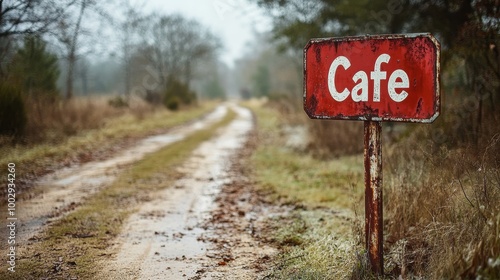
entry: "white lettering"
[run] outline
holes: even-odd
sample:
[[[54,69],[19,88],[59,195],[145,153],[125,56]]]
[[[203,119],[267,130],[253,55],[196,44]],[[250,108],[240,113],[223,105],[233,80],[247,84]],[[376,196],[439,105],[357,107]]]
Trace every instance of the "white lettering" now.
[[[335,83],[336,70],[338,66],[342,65],[344,69],[348,69],[351,66],[350,62],[347,58],[343,56],[338,56],[332,63],[329,70],[328,79],[328,86],[330,93],[334,100],[341,102],[345,100],[348,96],[350,93],[348,89],[346,87],[343,91],[339,93],[336,88]]]
[[[357,102],[364,101],[368,101],[368,78],[366,73],[362,71],[358,71],[352,78],[354,82],[356,82],[360,80],[362,81],[357,84],[356,84],[352,90],[352,97],[353,101]],[[361,93],[360,94],[357,92],[361,91]]]
[[[372,71],[370,77],[374,82],[374,90],[373,101],[375,102],[379,102],[380,100],[380,82],[382,79],[386,79],[386,72],[381,71],[381,65],[384,61],[384,63],[388,63],[390,59],[390,56],[386,54],[381,54],[377,59],[375,63],[374,71]]]
[[[368,85],[369,85],[367,73],[363,71],[357,71],[352,78],[355,85],[350,92],[348,88],[344,88],[341,93],[336,89],[335,80],[338,66],[342,66],[346,70],[352,66],[348,58],[344,56],[340,56],[334,59],[329,69],[328,78],[328,88],[333,99],[339,102],[344,101],[350,94],[353,102],[367,102],[369,99]],[[398,93],[396,89],[408,89],[410,85],[409,78],[406,72],[401,69],[396,69],[389,77],[387,89],[389,96],[394,102],[401,102],[407,98],[409,94],[404,90]],[[387,54],[382,54],[375,59],[374,70],[370,72],[370,79],[373,80],[373,102],[380,102],[381,98],[381,81],[387,79],[387,72],[381,70],[382,63],[388,63],[391,57]]]
[[[406,72],[400,69],[398,69],[393,72],[390,77],[388,83],[388,87],[389,97],[396,102],[401,102],[405,99],[407,98],[408,94],[405,90],[403,90],[399,93],[397,93],[395,89],[408,88],[409,86],[409,80],[408,76]],[[400,83],[396,80],[401,79]]]

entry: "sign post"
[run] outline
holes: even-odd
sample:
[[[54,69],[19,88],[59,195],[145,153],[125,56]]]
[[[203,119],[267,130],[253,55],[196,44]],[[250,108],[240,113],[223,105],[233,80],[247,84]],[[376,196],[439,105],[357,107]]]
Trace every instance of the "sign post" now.
[[[383,275],[383,221],[381,121],[431,123],[439,116],[440,110],[439,78],[440,68],[440,44],[432,35],[425,33],[417,34],[383,35],[317,39],[311,39],[304,49],[304,109],[310,118],[317,119],[348,120],[364,120],[365,207],[365,238],[367,254],[373,273]]]
[[[379,275],[383,275],[383,210],[382,171],[382,157],[381,134],[381,123],[374,121],[364,121],[364,155],[365,177],[365,242],[370,265],[373,272]]]

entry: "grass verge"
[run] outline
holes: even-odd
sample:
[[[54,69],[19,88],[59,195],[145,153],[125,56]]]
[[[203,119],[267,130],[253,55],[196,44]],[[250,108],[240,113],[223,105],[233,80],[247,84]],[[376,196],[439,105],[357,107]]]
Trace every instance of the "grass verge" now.
[[[253,110],[257,118],[258,146],[251,160],[257,183],[264,191],[269,192],[274,202],[291,205],[289,213],[273,217],[267,221],[272,241],[280,248],[280,253],[275,261],[275,265],[266,278],[275,279],[341,279],[350,278],[360,261],[357,252],[361,250],[358,234],[360,223],[355,212],[363,196],[363,155],[343,157],[333,160],[318,160],[307,154],[297,152],[285,146],[286,140],[280,130],[283,125],[283,119],[275,109],[265,106],[252,104],[248,106]]]
[[[174,167],[182,163],[198,145],[212,137],[218,129],[227,125],[235,118],[235,113],[231,109],[222,120],[205,129],[196,132],[184,140],[170,145],[153,154],[149,155],[123,172],[112,184],[87,200],[82,206],[56,222],[47,229],[39,240],[28,246],[22,246],[18,252],[22,257],[16,263],[16,273],[12,274],[5,271],[0,272],[0,279],[94,279],[98,271],[102,269],[99,265],[101,260],[108,255],[113,239],[117,236],[128,216],[135,211],[137,206],[143,201],[151,199],[157,191],[168,187],[179,175]]]

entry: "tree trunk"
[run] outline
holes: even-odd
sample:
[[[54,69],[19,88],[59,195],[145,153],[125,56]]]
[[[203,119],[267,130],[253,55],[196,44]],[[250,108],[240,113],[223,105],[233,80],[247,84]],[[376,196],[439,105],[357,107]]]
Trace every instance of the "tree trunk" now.
[[[81,23],[85,10],[87,6],[87,2],[88,1],[84,0],[81,2],[81,6],[78,18],[75,27],[72,39],[69,43],[68,64],[68,71],[66,85],[67,86],[66,91],[66,99],[68,100],[72,98],[73,94],[73,88],[74,68],[76,61],[76,55],[77,41],[80,30]]]
[[[87,96],[88,94],[88,70],[87,65],[82,65],[81,74],[82,90],[84,95]]]
[[[130,80],[132,75],[131,74],[131,61],[130,57],[129,44],[125,43],[124,52],[124,62],[125,66],[124,77],[125,81],[124,82],[124,94],[127,99],[129,98],[130,94],[131,82]]]
[[[3,0],[0,0],[0,30],[3,30],[3,13],[4,15],[3,6]]]
[[[127,61],[127,65],[125,71],[125,97],[128,99],[130,96],[131,80],[130,82],[131,76],[130,65]]]
[[[68,58],[68,70],[66,80],[66,94],[65,96],[67,100],[70,100],[73,96],[73,83],[74,69],[75,59],[76,61],[74,54],[70,54],[70,55]]]

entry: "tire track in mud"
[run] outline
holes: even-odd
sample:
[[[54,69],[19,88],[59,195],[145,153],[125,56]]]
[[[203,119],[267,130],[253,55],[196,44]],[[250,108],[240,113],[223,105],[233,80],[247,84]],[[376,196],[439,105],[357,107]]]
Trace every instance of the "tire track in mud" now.
[[[236,106],[231,107],[237,114],[236,119],[229,125],[218,132],[217,136],[201,144],[178,170],[185,175],[176,181],[173,186],[157,193],[154,200],[143,203],[137,212],[127,220],[111,251],[118,252],[105,263],[103,271],[98,278],[103,279],[255,279],[256,275],[255,268],[248,264],[259,258],[267,259],[274,250],[257,242],[245,229],[248,225],[243,225],[236,231],[221,232],[221,224],[213,217],[233,208],[222,209],[226,206],[221,204],[221,197],[228,197],[220,192],[228,187],[245,188],[243,185],[239,185],[241,174],[233,169],[232,161],[244,146],[253,127],[252,113],[247,109]],[[233,252],[229,253],[223,248],[235,245]]]

